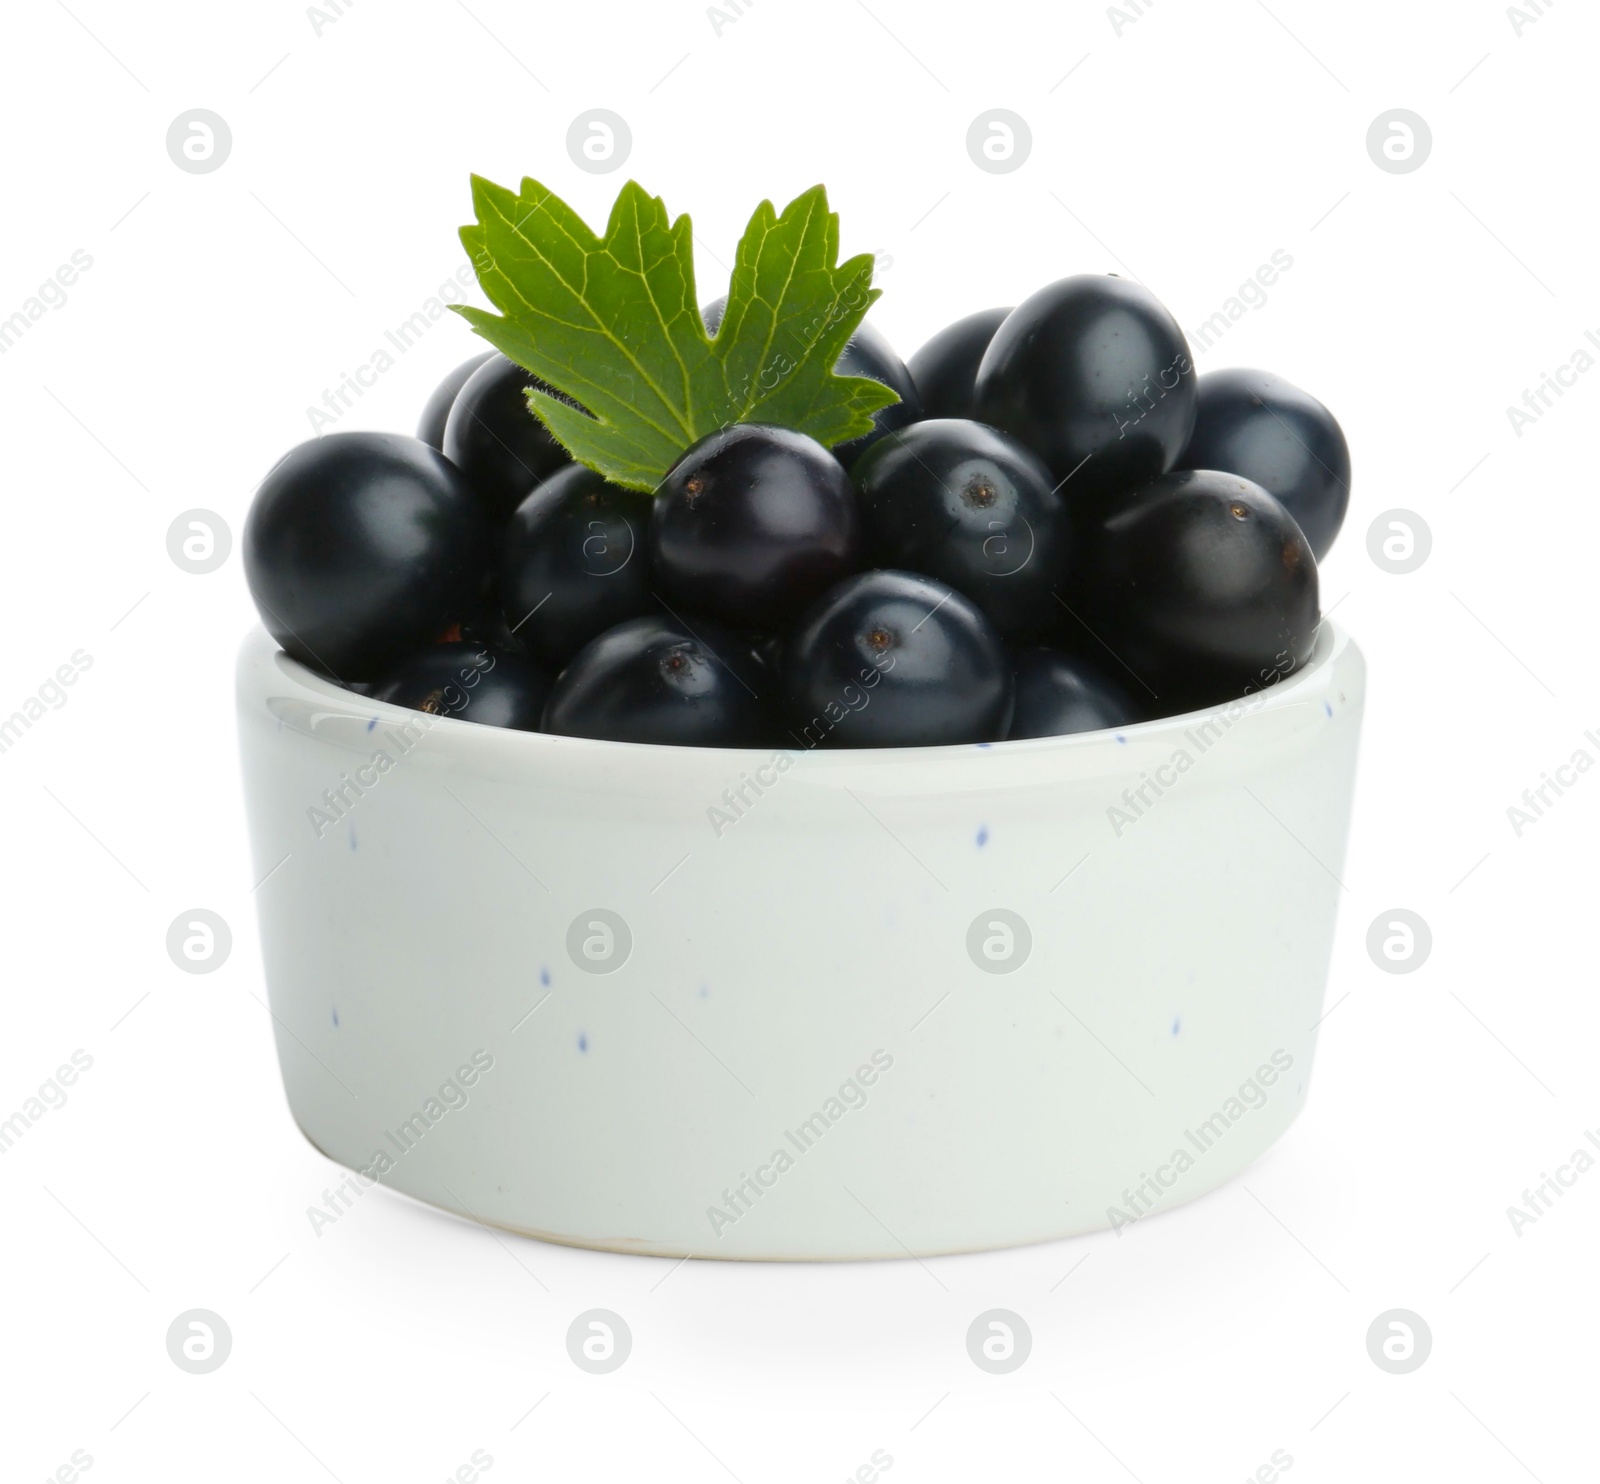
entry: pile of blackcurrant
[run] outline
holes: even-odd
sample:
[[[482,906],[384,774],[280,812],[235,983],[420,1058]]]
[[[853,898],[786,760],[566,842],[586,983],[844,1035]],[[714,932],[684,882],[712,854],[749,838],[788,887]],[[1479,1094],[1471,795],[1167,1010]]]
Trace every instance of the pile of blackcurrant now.
[[[1117,277],[1079,275],[1051,284],[1014,309],[993,309],[958,320],[905,363],[863,322],[835,369],[887,383],[900,399],[875,415],[873,431],[832,449],[788,427],[735,422],[686,448],[654,494],[621,488],[570,457],[526,403],[526,389],[551,390],[497,351],[458,367],[428,402],[416,435],[335,432],[290,451],[260,485],[243,536],[246,575],[266,628],[296,661],[371,698],[470,721],[584,738],[707,747],[872,747],[983,743],[1116,727],[1245,698],[1306,663],[1319,625],[1317,564],[1339,531],[1349,497],[1350,456],[1339,426],[1321,403],[1271,374],[1233,369],[1198,377],[1178,323],[1146,289]]]

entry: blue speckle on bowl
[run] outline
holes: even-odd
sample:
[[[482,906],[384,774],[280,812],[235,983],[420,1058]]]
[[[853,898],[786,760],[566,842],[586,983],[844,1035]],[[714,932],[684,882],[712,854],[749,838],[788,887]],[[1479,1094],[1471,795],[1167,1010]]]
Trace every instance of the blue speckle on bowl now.
[[[1127,738],[1122,734],[1115,734],[1115,740],[1120,744],[1126,744]]]
[[[1171,1035],[1176,1037],[1180,1034],[1181,1024],[1180,1018],[1175,1016],[1171,1026]]]
[[[588,1049],[588,1041],[585,1033],[580,1032],[577,1039],[577,1046],[580,1053],[586,1053]]]
[[[338,1012],[336,1006],[334,1006],[331,1013],[332,1023],[335,1028],[339,1028],[340,1022]]]
[[[980,750],[988,750],[992,745],[992,743],[986,742],[981,742],[975,745]]]
[[[378,718],[374,716],[369,719],[366,729],[369,733],[374,730],[377,724]]]
[[[1325,715],[1330,718],[1332,718],[1334,714],[1330,703],[1325,699],[1324,704]]]
[[[349,832],[348,836],[350,849],[353,853],[358,847],[356,833],[352,822],[349,828]]]
[[[698,994],[700,998],[704,999],[709,997],[709,986],[705,984],[701,984],[698,989]]]
[[[542,986],[547,987],[550,985],[551,981],[550,973],[547,967],[541,966],[540,973],[540,982]]]
[[[988,828],[986,824],[981,824],[978,829],[976,836],[976,845],[980,849],[986,845],[990,837]]]

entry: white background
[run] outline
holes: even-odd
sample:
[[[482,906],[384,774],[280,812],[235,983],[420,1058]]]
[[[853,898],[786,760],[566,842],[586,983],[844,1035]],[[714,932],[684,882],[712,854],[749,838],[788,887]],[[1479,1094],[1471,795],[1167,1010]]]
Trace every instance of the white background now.
[[[1518,435],[1505,411],[1600,329],[1593,231],[1595,14],[1565,3],[1518,29],[1501,4],[1226,0],[1104,6],[760,0],[719,34],[698,2],[524,6],[505,0],[362,0],[319,29],[299,4],[16,0],[6,8],[0,320],[81,248],[94,265],[0,357],[5,575],[0,591],[0,714],[10,714],[80,648],[94,664],[0,760],[6,1031],[0,1039],[0,1119],[82,1048],[94,1066],[0,1158],[0,1474],[42,1480],[84,1449],[96,1480],[442,1481],[484,1449],[494,1478],[843,1479],[884,1449],[895,1479],[1245,1480],[1282,1449],[1291,1480],[1593,1478],[1598,1170],[1518,1236],[1505,1212],[1600,1125],[1592,900],[1599,777],[1590,772],[1518,838],[1505,811],[1600,728],[1593,646],[1597,373]],[[599,222],[625,174],[693,213],[707,299],[753,204],[826,181],[850,251],[888,254],[875,320],[905,354],[944,322],[1080,270],[1137,275],[1193,330],[1280,248],[1294,265],[1199,363],[1274,368],[1334,408],[1355,452],[1354,504],[1322,589],[1372,666],[1358,798],[1315,1084],[1298,1125],[1239,1182],[1125,1233],[921,1264],[774,1267],[609,1257],[502,1237],[381,1191],[317,1237],[304,1213],[340,1173],[298,1136],[279,1087],[255,934],[232,719],[232,657],[252,617],[236,553],[211,576],[181,571],[165,549],[174,516],[204,506],[238,532],[259,477],[309,430],[306,410],[455,272],[471,169],[507,183],[532,173]],[[452,317],[388,372],[338,426],[410,429],[431,385],[475,345]],[[573,1316],[599,1306],[626,1316],[634,1354],[608,1377],[578,1371],[562,1340]],[[232,925],[232,956],[212,975],[180,974],[163,947],[173,917],[203,905]],[[625,173],[587,175],[566,154],[568,124],[594,106],[622,114],[634,138]],[[1035,1347],[1020,1371],[991,1377],[966,1357],[967,1324],[994,1306],[1024,1315]],[[196,1306],[225,1316],[234,1348],[220,1371],[191,1377],[167,1358],[167,1326]],[[1427,919],[1433,953],[1412,975],[1382,974],[1364,947],[1369,923],[1396,906]],[[1395,1306],[1425,1317],[1434,1347],[1420,1370],[1390,1376],[1367,1357],[1368,1324]],[[1033,153],[1014,173],[985,174],[966,155],[968,124],[995,106],[1028,120]],[[233,152],[213,174],[183,173],[165,152],[168,125],[197,106],[227,119]],[[1368,557],[1368,525],[1395,506],[1422,514],[1435,546],[1420,570],[1396,577]],[[1380,171],[1365,149],[1369,124],[1397,106],[1428,120],[1433,153],[1413,174]]]

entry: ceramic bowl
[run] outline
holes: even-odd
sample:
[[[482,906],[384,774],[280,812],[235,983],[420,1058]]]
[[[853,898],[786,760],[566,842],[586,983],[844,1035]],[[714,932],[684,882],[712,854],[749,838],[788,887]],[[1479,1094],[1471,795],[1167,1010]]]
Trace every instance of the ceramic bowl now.
[[[995,1248],[1132,1223],[1197,1196],[1237,1173],[1278,1138],[1304,1103],[1334,930],[1363,699],[1364,665],[1355,643],[1329,623],[1303,671],[1231,706],[1107,732],[979,746],[814,753],[666,748],[505,731],[380,704],[326,682],[283,655],[260,629],[245,640],[237,669],[241,740],[265,968],[280,1063],[292,1114],[313,1145],[352,1172],[328,1201],[332,1221],[376,1182],[477,1220],[557,1242],[624,1252],[748,1259],[895,1258]]]

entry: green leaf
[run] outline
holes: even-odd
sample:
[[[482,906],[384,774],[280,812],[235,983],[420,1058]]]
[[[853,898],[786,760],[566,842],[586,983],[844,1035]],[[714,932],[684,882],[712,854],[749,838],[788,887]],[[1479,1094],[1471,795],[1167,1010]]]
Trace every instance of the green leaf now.
[[[739,243],[724,316],[714,339],[703,327],[695,284],[690,217],[670,220],[663,202],[631,180],[620,190],[603,237],[596,236],[574,211],[540,183],[525,178],[518,193],[473,176],[475,223],[460,230],[484,293],[501,313],[454,305],[487,342],[533,373],[558,395],[529,391],[529,406],[576,459],[629,489],[654,490],[690,443],[733,422],[765,422],[798,430],[830,446],[870,431],[872,412],[897,400],[895,392],[873,379],[835,375],[833,364],[880,291],[871,287],[872,257],[864,254],[838,264],[839,227],[820,184],[797,197],[781,214],[763,200]]]

